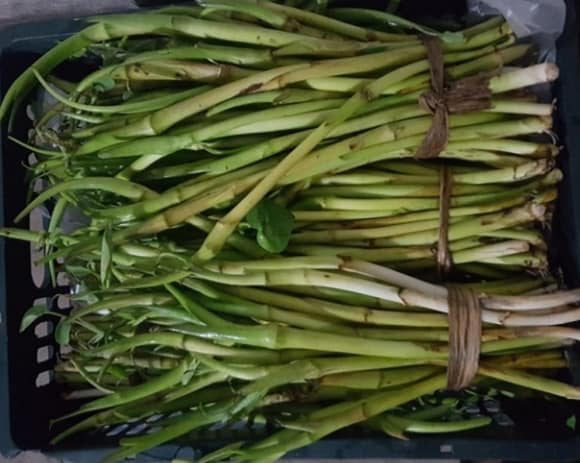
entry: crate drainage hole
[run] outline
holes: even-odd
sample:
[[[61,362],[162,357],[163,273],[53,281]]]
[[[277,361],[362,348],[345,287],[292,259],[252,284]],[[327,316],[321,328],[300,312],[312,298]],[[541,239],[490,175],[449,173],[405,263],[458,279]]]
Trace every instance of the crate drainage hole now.
[[[40,298],[34,299],[33,304],[35,306],[45,306],[50,309],[51,307],[50,299],[47,297],[42,297]]]
[[[50,185],[48,181],[42,178],[39,178],[34,181],[33,186],[33,191],[36,193],[40,193],[48,188]]]
[[[507,415],[504,413],[498,413],[493,416],[495,422],[500,426],[504,426],[505,427],[514,425],[514,421]]]
[[[60,355],[63,356],[70,354],[73,350],[71,346],[67,345],[60,345]]]
[[[30,252],[31,274],[34,285],[38,288],[44,288],[48,283],[48,274],[46,266],[36,264],[36,262],[44,256],[43,247],[38,245],[37,243],[30,243]],[[48,215],[47,209],[41,206],[32,210],[30,214],[30,230],[35,231],[46,231],[45,223],[45,219]]]
[[[44,346],[37,349],[37,363],[41,363],[45,362],[49,360],[53,357],[54,353],[54,348],[50,345],[46,345],[48,346]]]
[[[47,386],[51,382],[54,375],[54,371],[49,370],[41,372],[37,376],[35,382],[37,388],[39,388]]]
[[[54,326],[54,324],[50,321],[45,321],[36,325],[34,332],[37,338],[41,338],[45,337],[49,335],[53,332]]]
[[[144,431],[148,429],[149,426],[145,423],[141,423],[139,424],[128,431],[127,431],[125,435],[130,436],[143,434]]]
[[[62,294],[57,296],[57,305],[58,309],[62,310],[69,309],[71,306],[71,301],[70,296],[65,294]]]
[[[59,272],[57,275],[56,280],[58,286],[65,286],[67,287],[71,285],[71,281],[67,273],[63,272]]]
[[[116,436],[124,432],[124,431],[130,426],[126,424],[122,424],[113,428],[113,429],[106,433],[106,435],[112,437],[112,436]]]
[[[158,421],[163,418],[163,415],[161,414],[156,414],[146,419],[146,422],[149,423],[153,423],[157,421]]]
[[[453,446],[450,444],[444,444],[440,446],[440,452],[442,453],[446,453],[450,454],[453,453]]]

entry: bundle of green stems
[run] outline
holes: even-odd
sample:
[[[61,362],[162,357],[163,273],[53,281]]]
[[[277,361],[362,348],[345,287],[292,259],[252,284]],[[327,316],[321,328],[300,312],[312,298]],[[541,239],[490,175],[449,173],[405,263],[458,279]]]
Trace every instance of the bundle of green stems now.
[[[19,223],[43,203],[51,209],[50,222],[43,233],[21,228],[1,228],[1,236],[28,241],[41,248],[54,283],[64,273],[77,289],[70,297],[73,308],[68,315],[36,305],[23,316],[22,329],[28,329],[41,317],[57,317],[56,340],[72,348],[56,366],[56,379],[67,385],[66,400],[83,400],[76,413],[54,418],[55,444],[80,432],[135,421],[150,422],[148,433],[120,439],[120,447],[104,460],[112,463],[169,442],[194,443],[212,433],[233,436],[232,423],[275,426],[260,442],[244,443],[254,434],[198,460],[202,462],[272,462],[339,429],[359,425],[400,438],[415,433],[458,432],[490,424],[490,417],[468,418],[458,400],[441,399],[438,391],[445,389],[448,351],[448,284],[469,287],[480,297],[483,324],[479,371],[469,391],[484,398],[490,389],[515,387],[569,399],[580,399],[580,389],[556,379],[566,364],[562,349],[580,339],[580,331],[568,325],[580,319],[580,290],[558,290],[558,282],[550,275],[544,229],[549,223],[563,173],[554,166],[559,149],[551,136],[553,104],[540,102],[528,88],[558,78],[555,64],[529,64],[531,45],[518,43],[505,19],[496,17],[457,32],[437,31],[385,12],[334,8],[316,12],[261,0],[204,0],[196,7],[182,6],[135,14],[99,17],[84,30],[56,45],[15,81],[1,103],[0,117],[13,119],[34,88],[41,88],[51,104],[34,117],[30,140],[12,140],[36,155],[29,168],[31,188],[40,180],[44,186],[14,220]],[[422,35],[439,36],[448,83],[483,74],[491,99],[487,110],[449,114],[448,144],[435,160],[416,160],[414,156],[434,121],[419,99],[430,87],[430,66]],[[442,282],[436,259],[440,225],[441,170],[446,168],[451,178],[448,237],[452,268]],[[51,75],[60,63],[82,51],[103,56],[102,65],[76,83]],[[87,223],[66,234],[68,211],[81,211]]]

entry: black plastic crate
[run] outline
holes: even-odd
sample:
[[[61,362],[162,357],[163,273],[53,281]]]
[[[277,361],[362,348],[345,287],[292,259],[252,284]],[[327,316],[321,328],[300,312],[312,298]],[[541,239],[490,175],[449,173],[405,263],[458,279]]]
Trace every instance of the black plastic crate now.
[[[48,448],[50,420],[78,407],[78,403],[61,400],[61,388],[51,380],[51,372],[61,349],[53,339],[54,319],[40,319],[34,327],[19,335],[18,329],[22,315],[36,300],[44,298],[53,305],[64,301],[59,295],[69,292],[65,282],[55,290],[47,285],[48,278],[32,277],[31,247],[28,243],[2,240],[0,251],[0,452],[10,453],[19,449],[45,449],[48,454],[88,463],[94,461],[116,442],[116,437],[109,434],[135,431],[142,424],[83,434],[54,448]],[[566,418],[574,413],[580,418],[580,402],[527,400],[505,400],[496,414],[496,424],[478,431],[433,437],[415,437],[407,442],[384,436],[346,430],[308,447],[294,452],[289,456],[301,458],[439,458],[570,461],[580,460],[580,435],[565,426]],[[569,0],[566,28],[558,43],[558,60],[561,76],[554,89],[558,102],[556,129],[565,148],[560,157],[561,166],[565,173],[551,240],[551,256],[563,269],[566,282],[571,286],[580,286],[580,181],[580,132],[580,64],[578,26],[574,0]],[[11,82],[39,56],[57,42],[82,28],[82,23],[71,21],[53,21],[15,26],[0,32],[0,94],[4,94]],[[0,182],[1,186],[0,221],[9,225],[25,203],[27,195],[26,170],[22,165],[28,155],[27,151],[7,140],[7,127],[0,127]],[[158,461],[172,458],[180,447],[168,446],[140,457],[138,461]],[[24,140],[30,124],[23,110],[16,119],[14,136]],[[575,350],[569,353],[572,376],[580,379],[580,359]],[[190,444],[199,451],[221,444],[204,439]],[[463,1],[434,2],[454,11],[463,5]],[[79,71],[74,62],[63,65],[63,73],[69,76]],[[34,227],[47,220],[41,216],[32,220]],[[382,2],[372,1],[372,7]]]

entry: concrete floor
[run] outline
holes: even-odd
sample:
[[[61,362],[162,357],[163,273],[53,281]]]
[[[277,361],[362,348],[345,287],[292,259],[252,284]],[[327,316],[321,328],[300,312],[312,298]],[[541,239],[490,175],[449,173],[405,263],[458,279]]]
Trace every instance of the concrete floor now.
[[[132,0],[0,0],[0,27],[10,24],[33,21],[39,21],[49,19],[76,16],[78,17],[116,11],[125,11],[137,8]],[[37,452],[24,452],[13,458],[9,459],[0,455],[0,463],[60,463]],[[392,459],[370,460],[354,460],[340,460],[341,463],[413,463],[415,460],[396,460]],[[421,463],[458,463],[458,460],[421,460]],[[333,463],[339,460],[307,460],[311,463]],[[305,460],[285,460],[286,463],[305,463]],[[81,460],[69,463],[83,463]]]

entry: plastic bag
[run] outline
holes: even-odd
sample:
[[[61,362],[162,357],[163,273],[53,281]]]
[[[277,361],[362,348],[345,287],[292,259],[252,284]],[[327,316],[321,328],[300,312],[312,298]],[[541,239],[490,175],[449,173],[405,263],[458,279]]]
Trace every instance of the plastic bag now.
[[[540,62],[556,62],[556,40],[563,31],[565,22],[566,8],[564,0],[468,0],[468,8],[471,15],[476,16],[487,16],[499,13],[507,19],[517,37],[522,38],[530,38],[538,48]]]

